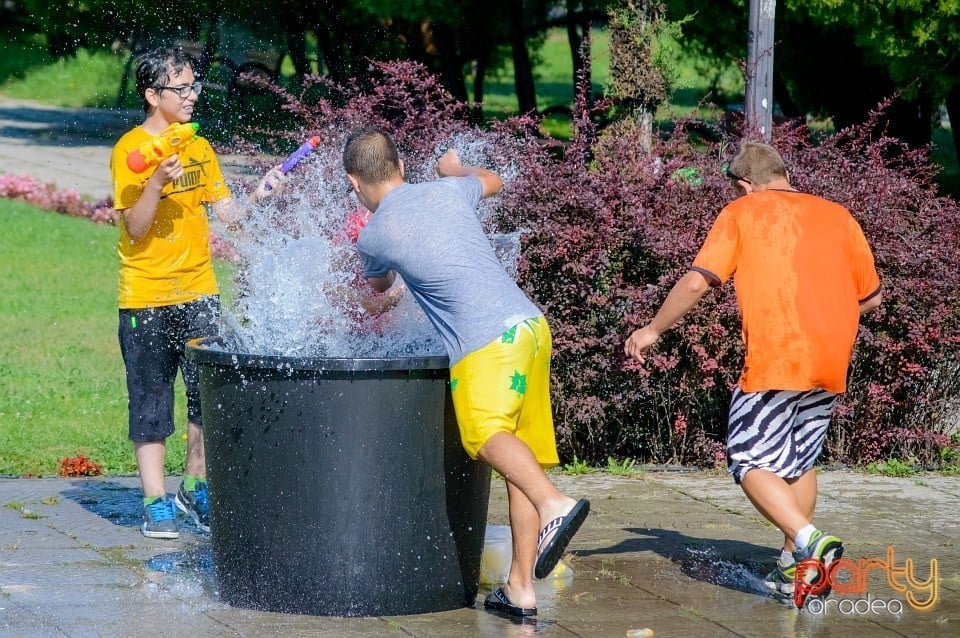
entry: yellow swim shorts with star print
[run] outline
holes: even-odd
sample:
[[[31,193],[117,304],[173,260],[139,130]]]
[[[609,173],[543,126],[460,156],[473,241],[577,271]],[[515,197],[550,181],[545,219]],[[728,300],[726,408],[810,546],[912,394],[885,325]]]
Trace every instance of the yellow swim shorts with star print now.
[[[479,450],[495,433],[510,432],[528,445],[539,464],[545,468],[559,464],[554,431],[549,389],[552,340],[546,319],[542,316],[519,323],[485,346],[465,356],[451,368],[451,392],[463,446],[470,457],[476,459]]]

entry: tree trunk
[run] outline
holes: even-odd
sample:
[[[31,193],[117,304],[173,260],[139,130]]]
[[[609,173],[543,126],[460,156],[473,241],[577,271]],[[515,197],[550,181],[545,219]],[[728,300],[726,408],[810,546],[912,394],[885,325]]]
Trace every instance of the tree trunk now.
[[[574,87],[577,83],[581,72],[584,67],[583,57],[581,54],[581,48],[583,40],[581,33],[578,29],[578,25],[574,11],[576,0],[567,0],[567,14],[566,27],[569,46],[571,51],[573,71],[573,77]]]
[[[455,32],[452,28],[446,25],[435,23],[431,25],[432,35],[437,48],[444,84],[454,98],[462,103],[466,103],[468,99],[466,84]]]
[[[590,75],[589,52],[583,50],[584,41],[589,37],[590,21],[580,14],[574,12],[575,0],[568,0],[567,5],[568,9],[567,16],[567,34],[572,57],[573,71],[574,103],[578,102],[578,98],[583,98],[580,102],[589,108],[593,105],[592,82]],[[586,94],[581,96],[581,90]]]
[[[537,113],[536,94],[531,62],[527,48],[523,6],[523,2],[514,2],[510,17],[510,38],[512,47],[516,90],[519,112],[524,115]]]
[[[315,27],[319,53],[318,57],[321,64],[326,67],[327,74],[333,82],[342,83],[349,78],[349,62],[344,57],[340,39],[334,38],[325,25],[318,23]]]
[[[652,152],[653,140],[653,115],[647,108],[641,108],[636,111],[636,118],[641,135],[640,143],[641,149],[644,153],[648,155]]]
[[[473,90],[473,102],[470,117],[472,123],[477,124],[482,123],[483,119],[483,111],[484,89],[486,67],[487,50],[481,52],[476,61]]]
[[[954,84],[950,91],[946,97],[946,108],[950,123],[953,142],[956,155],[960,160],[960,85]]]
[[[912,101],[901,98],[896,98],[887,114],[888,133],[904,141],[912,148],[919,148],[930,143],[932,136],[932,121],[933,115],[932,100],[928,92],[921,89]]]

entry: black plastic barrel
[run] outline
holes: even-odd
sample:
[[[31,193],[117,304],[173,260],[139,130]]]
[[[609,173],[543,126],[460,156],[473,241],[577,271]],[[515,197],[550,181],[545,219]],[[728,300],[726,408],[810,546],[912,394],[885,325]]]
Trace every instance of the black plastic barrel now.
[[[490,484],[490,468],[469,459],[461,447],[450,396],[447,357],[388,359],[298,358],[231,353],[217,339],[205,338],[187,343],[187,355],[199,364],[205,450],[210,492],[212,545],[219,598],[228,605],[259,610],[331,616],[405,615],[448,610],[472,605],[477,594]]]

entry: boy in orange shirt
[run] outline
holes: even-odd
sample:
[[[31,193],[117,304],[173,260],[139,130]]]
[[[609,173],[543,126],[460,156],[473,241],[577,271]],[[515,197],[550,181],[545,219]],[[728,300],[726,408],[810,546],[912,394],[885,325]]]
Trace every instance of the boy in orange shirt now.
[[[861,314],[881,304],[880,283],[871,251],[858,224],[844,207],[792,188],[783,161],[774,147],[746,141],[726,172],[740,196],[720,212],[689,272],[678,281],[651,322],[628,337],[624,351],[641,362],[650,347],[712,288],[734,277],[746,352],[743,372],[733,394],[729,413],[727,452],[730,473],[759,512],[784,533],[784,544],[778,564],[766,579],[767,587],[784,594],[793,594],[797,606],[802,608],[809,586],[818,582],[844,550],[840,539],[823,533],[812,525],[817,495],[817,480],[813,466],[822,449],[836,397],[846,389],[846,377]],[[820,592],[829,593],[829,583],[820,584]],[[805,561],[798,575],[796,565]]]
[[[125,365],[128,392],[129,428],[144,495],[143,535],[151,538],[174,539],[179,535],[174,506],[190,516],[201,530],[209,532],[209,514],[199,396],[199,375],[195,364],[184,356],[184,344],[191,338],[216,334],[220,309],[217,284],[211,260],[207,206],[224,223],[232,226],[239,219],[240,205],[234,203],[213,149],[205,139],[196,137],[180,151],[139,174],[127,164],[128,155],[172,124],[190,122],[202,86],[194,76],[192,61],[178,48],[158,48],[145,53],[137,59],[136,81],[146,114],[143,124],[124,134],[113,148],[110,167],[114,186],[115,208],[120,212],[118,251],[120,259],[118,336]],[[173,386],[179,368],[187,391],[187,447],[184,479],[173,501],[167,498],[164,480],[165,441],[173,432]],[[274,191],[283,178],[277,166],[263,178],[249,201],[256,201]]]

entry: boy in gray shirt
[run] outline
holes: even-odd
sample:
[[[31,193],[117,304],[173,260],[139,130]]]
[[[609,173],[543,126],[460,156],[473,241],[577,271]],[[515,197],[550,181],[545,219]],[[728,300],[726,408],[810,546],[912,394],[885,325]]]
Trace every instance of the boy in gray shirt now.
[[[374,213],[357,241],[366,279],[379,293],[390,289],[398,273],[439,334],[447,350],[451,367],[451,391],[463,445],[470,457],[484,461],[506,478],[514,554],[507,582],[488,596],[484,607],[516,616],[537,615],[533,577],[544,578],[551,572],[589,512],[589,502],[565,497],[551,482],[543,469],[558,464],[549,393],[551,338],[545,318],[502,267],[475,213],[480,199],[497,194],[503,186],[500,177],[487,169],[462,165],[454,151],[448,151],[437,163],[438,180],[419,184],[405,183],[402,164],[391,136],[381,130],[366,127],[353,133],[346,142],[343,159],[348,178],[360,203]]]

